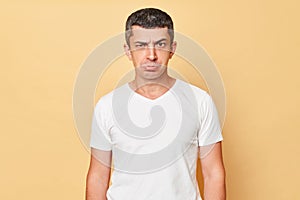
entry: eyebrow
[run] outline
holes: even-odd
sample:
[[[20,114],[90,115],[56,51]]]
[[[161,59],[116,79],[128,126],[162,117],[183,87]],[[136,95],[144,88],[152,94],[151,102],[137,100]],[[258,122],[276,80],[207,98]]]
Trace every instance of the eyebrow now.
[[[147,44],[150,42],[139,41],[135,41],[134,44]],[[163,38],[157,41],[155,41],[155,44],[157,44],[163,41],[164,41],[168,40],[165,38]]]
[[[133,43],[136,44],[143,44],[144,45],[149,43],[147,42],[137,41]]]
[[[159,44],[158,43],[168,40],[166,38],[162,38],[164,39],[161,39],[155,42],[155,44]]]

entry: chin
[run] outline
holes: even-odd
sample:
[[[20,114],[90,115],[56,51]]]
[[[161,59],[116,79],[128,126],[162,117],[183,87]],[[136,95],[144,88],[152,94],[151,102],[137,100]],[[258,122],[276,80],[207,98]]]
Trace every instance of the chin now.
[[[147,72],[143,74],[143,78],[146,80],[154,80],[159,79],[162,75],[164,73],[154,72]]]

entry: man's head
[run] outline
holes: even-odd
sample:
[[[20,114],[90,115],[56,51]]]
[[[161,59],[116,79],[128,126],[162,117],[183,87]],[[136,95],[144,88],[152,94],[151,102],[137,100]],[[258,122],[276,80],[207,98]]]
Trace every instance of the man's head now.
[[[129,39],[132,35],[132,31],[131,31],[133,26],[137,26],[148,29],[161,28],[167,28],[170,36],[171,42],[172,44],[174,37],[174,33],[173,22],[170,16],[165,12],[155,8],[145,8],[134,12],[127,18],[125,30],[126,32],[125,36],[126,38],[127,45],[130,45]]]
[[[126,24],[126,43],[124,47],[126,54],[131,61],[132,61],[136,71],[136,77],[147,79],[152,79],[152,80],[168,76],[166,67],[167,67],[169,61],[174,54],[176,47],[176,42],[173,41],[174,39],[173,23],[171,17],[166,13],[158,9],[152,8],[145,8],[137,11],[131,14],[128,18]]]

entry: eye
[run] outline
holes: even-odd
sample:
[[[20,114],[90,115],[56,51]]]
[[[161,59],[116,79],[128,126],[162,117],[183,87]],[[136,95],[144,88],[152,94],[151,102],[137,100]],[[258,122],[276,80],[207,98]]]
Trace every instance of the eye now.
[[[155,45],[159,48],[162,48],[166,46],[166,43],[164,42],[160,42]]]
[[[138,48],[145,48],[146,46],[147,45],[142,43],[139,43],[135,44],[135,47]]]

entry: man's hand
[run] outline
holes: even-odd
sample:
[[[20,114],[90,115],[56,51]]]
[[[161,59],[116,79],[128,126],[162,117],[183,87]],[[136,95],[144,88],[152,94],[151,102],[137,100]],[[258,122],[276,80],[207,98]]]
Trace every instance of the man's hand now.
[[[226,198],[225,176],[225,171],[223,163],[221,142],[217,142],[212,148],[208,155],[201,159],[202,171],[204,183],[204,200],[225,200]]]
[[[91,158],[89,170],[87,175],[86,184],[86,200],[107,200],[106,195],[107,190],[109,186],[110,175],[111,171],[110,164],[111,166],[111,155],[112,155],[111,151],[103,151],[92,148],[91,151]]]

